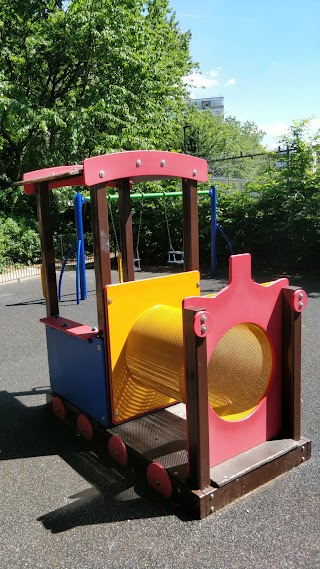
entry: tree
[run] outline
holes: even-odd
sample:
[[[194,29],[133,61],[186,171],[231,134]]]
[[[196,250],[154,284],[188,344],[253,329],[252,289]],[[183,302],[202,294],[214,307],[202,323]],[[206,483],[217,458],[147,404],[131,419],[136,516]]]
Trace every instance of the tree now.
[[[76,163],[91,155],[119,149],[150,148],[167,148],[171,142],[172,132],[179,120],[184,104],[185,88],[181,78],[192,69],[189,51],[189,34],[181,32],[168,6],[168,0],[71,0],[67,2],[52,0],[0,0],[0,111],[1,131],[0,144],[1,186],[6,189],[26,171],[55,164]],[[10,192],[10,199],[0,195],[2,208],[9,214],[13,197]]]
[[[257,162],[250,162],[250,160],[238,160],[216,162],[217,159],[222,159],[232,156],[239,156],[241,152],[244,154],[261,152],[265,150],[262,145],[262,141],[264,134],[254,123],[249,121],[242,123],[233,117],[224,118],[220,116],[213,115],[210,110],[203,111],[191,106],[190,106],[184,116],[177,143],[182,149],[186,141],[186,151],[196,156],[204,158],[208,160],[209,166],[217,176],[228,176],[232,178],[247,178],[252,177],[257,169]],[[183,140],[183,125],[185,128],[185,140]]]

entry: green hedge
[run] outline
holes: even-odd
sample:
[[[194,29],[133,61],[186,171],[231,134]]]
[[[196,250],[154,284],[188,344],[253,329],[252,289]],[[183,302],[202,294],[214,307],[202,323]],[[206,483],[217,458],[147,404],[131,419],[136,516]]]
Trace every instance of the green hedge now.
[[[250,252],[253,256],[254,266],[258,268],[270,268],[280,271],[317,271],[319,267],[320,253],[320,185],[316,176],[309,176],[299,186],[279,180],[268,184],[252,184],[241,191],[231,191],[227,188],[218,187],[218,222],[227,234],[233,246],[234,253]],[[167,262],[167,253],[170,247],[166,219],[167,218],[173,248],[179,250],[183,249],[182,238],[182,198],[167,198],[165,204],[163,198],[141,201],[133,200],[133,224],[134,242],[136,247],[142,205],[142,221],[140,230],[139,251],[142,266],[165,266]],[[40,245],[37,231],[33,227],[29,227],[26,219],[16,219],[0,217],[0,264],[27,264],[40,261]],[[210,197],[206,196],[199,196],[199,217],[200,261],[203,269],[207,269],[210,265]],[[54,212],[55,228],[71,231],[73,210],[71,205],[65,212]],[[218,234],[218,268],[226,268],[229,252],[223,238]],[[90,206],[88,203],[84,212],[86,234],[91,231]],[[112,201],[111,206],[116,227],[118,228],[118,211],[116,202]],[[110,234],[111,249],[115,251],[116,243],[111,221]],[[164,189],[174,191],[180,188],[171,184]]]

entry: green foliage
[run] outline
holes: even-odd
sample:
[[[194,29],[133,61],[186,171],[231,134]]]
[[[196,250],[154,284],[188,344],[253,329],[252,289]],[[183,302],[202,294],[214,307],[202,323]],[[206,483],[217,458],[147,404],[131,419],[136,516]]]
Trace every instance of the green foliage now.
[[[62,1],[0,0],[0,118],[1,122],[0,159],[4,187],[18,179],[24,171],[62,163],[76,163],[86,157],[116,149],[169,147],[172,132],[182,112],[185,89],[181,79],[192,67],[189,52],[189,34],[180,32],[176,20],[169,10],[167,0],[73,0],[66,6]]]
[[[27,264],[39,262],[41,257],[40,250],[40,242],[38,232],[26,226],[25,220],[15,220],[9,217],[5,218],[0,216],[0,267],[10,264]]]

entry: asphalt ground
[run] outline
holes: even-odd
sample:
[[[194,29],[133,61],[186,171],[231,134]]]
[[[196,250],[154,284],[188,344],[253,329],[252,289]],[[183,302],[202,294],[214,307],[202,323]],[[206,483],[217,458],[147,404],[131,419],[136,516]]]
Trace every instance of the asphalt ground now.
[[[309,305],[303,316],[302,411],[302,433],[313,440],[312,459],[200,522],[190,520],[180,508],[166,502],[151,491],[142,488],[132,473],[115,469],[108,460],[101,465],[94,461],[79,438],[54,421],[45,409],[45,392],[49,385],[44,326],[38,320],[46,315],[39,277],[32,278],[0,285],[0,460],[1,511],[0,516],[0,567],[4,569],[34,568],[123,569],[143,568],[170,569],[202,568],[219,569],[274,568],[315,569],[320,566],[320,504],[319,431],[320,397],[319,393],[320,361],[320,279],[291,279],[291,283],[304,287],[309,294]],[[63,316],[87,324],[96,325],[95,283],[93,271],[88,271],[88,300],[77,306],[75,300],[75,273],[65,273],[60,311]],[[208,292],[221,288],[224,280],[206,280],[202,281],[202,290]],[[151,276],[140,272],[139,278]]]

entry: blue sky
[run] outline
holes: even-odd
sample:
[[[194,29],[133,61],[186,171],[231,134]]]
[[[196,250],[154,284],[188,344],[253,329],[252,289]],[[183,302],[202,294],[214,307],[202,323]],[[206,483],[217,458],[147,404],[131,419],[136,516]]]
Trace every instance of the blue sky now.
[[[169,0],[183,31],[190,30],[192,34],[191,49],[192,58],[200,64],[201,75],[193,76],[192,96],[201,97],[221,95],[225,96],[225,113],[243,121],[248,120],[253,121],[268,133],[264,141],[269,146],[275,145],[279,137],[294,120],[302,118],[312,118],[313,128],[320,128],[320,0]],[[197,87],[201,84],[205,85],[205,89]]]

